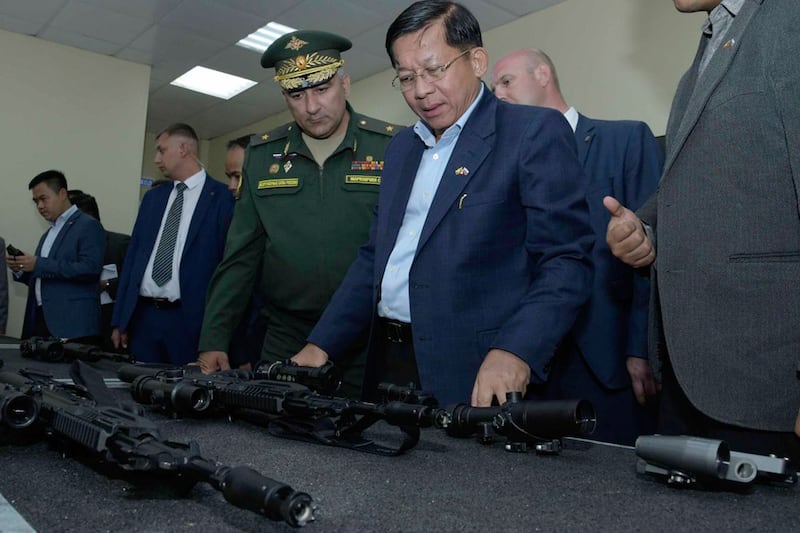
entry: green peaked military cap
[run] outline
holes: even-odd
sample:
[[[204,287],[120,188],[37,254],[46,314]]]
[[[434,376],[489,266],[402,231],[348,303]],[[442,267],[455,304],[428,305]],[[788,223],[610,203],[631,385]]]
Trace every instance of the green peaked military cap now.
[[[319,85],[328,81],[344,63],[340,53],[353,47],[351,41],[341,36],[323,31],[299,30],[282,36],[272,43],[261,57],[261,65],[265,68],[275,67],[276,73],[275,79],[285,91],[301,90]]]

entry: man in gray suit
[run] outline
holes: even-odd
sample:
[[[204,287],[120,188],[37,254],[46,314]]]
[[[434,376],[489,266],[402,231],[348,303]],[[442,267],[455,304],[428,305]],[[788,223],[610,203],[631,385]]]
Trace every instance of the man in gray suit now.
[[[792,432],[800,400],[800,383],[795,375],[800,354],[800,213],[800,56],[796,36],[800,23],[800,3],[775,0],[673,0],[680,11],[707,11],[709,15],[695,60],[677,88],[668,124],[665,168],[658,192],[635,214],[608,196],[603,202],[612,215],[606,236],[613,254],[634,267],[649,267],[659,301],[653,299],[651,351],[661,363],[663,390],[660,425],[661,433],[683,433],[727,440],[733,450],[781,454],[800,464],[800,439]]]

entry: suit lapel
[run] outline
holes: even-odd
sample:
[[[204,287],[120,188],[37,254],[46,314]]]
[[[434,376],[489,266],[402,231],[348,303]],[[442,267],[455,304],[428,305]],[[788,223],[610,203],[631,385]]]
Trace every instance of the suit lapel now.
[[[668,129],[668,151],[664,167],[665,176],[678,153],[696,124],[709,99],[727,72],[742,42],[742,36],[760,5],[755,2],[745,2],[737,15],[732,22],[725,37],[725,44],[715,52],[702,75],[698,78],[697,71],[707,40],[703,37],[690,72],[682,82],[676,95],[676,104],[686,103],[674,109],[685,109],[681,117],[675,117]]]
[[[575,134],[578,155],[581,165],[585,167],[586,162],[591,145],[595,135],[594,126],[587,118],[580,114],[579,115],[579,119],[576,127]]]
[[[54,241],[52,245],[48,254],[48,258],[56,258],[58,250],[66,235],[70,230],[74,224],[77,218],[81,215],[81,211],[76,211],[65,223],[59,232]],[[44,242],[42,239],[42,243]]]
[[[491,151],[491,147],[486,139],[493,136],[495,131],[495,119],[497,102],[491,93],[486,88],[484,95],[465,125],[449,160],[431,205],[418,242],[417,255],[433,232],[456,201],[468,182],[476,176],[482,163]]]

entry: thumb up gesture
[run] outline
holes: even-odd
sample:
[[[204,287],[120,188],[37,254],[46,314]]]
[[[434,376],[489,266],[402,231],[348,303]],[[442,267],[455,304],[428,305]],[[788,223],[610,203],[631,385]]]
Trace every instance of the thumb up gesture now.
[[[607,230],[606,239],[612,253],[623,262],[636,268],[648,266],[655,260],[655,249],[651,240],[647,235],[641,221],[634,212],[626,208],[612,196],[606,196],[603,200],[604,205],[611,215]]]

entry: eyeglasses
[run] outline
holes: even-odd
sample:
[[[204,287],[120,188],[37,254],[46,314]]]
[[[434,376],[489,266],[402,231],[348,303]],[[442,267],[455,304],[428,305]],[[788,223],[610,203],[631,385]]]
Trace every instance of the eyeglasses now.
[[[420,78],[430,83],[440,80],[444,77],[447,71],[458,59],[472,51],[474,47],[463,51],[445,64],[441,65],[423,68],[416,72],[411,71],[400,73],[392,80],[392,86],[396,89],[404,92],[409,90],[416,86],[417,79]]]

